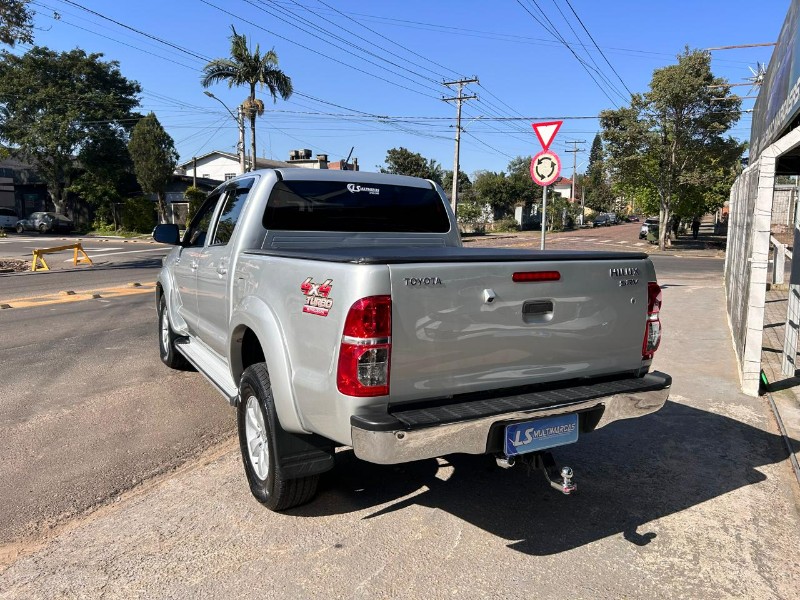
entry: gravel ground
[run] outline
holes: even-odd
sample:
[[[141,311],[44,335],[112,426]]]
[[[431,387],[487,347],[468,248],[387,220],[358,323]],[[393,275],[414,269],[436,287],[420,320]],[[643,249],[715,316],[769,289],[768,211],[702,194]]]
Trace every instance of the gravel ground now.
[[[18,272],[30,270],[30,261],[17,260],[11,259],[0,259],[0,273]]]

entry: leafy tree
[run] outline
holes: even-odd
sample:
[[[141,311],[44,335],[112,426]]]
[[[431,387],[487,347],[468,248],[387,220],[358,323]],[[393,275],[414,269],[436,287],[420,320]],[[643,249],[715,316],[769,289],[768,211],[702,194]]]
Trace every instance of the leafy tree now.
[[[206,88],[217,82],[227,82],[229,88],[236,86],[249,86],[250,93],[242,105],[250,120],[251,136],[251,155],[255,166],[256,152],[256,117],[264,114],[264,103],[255,96],[257,86],[266,87],[275,104],[279,95],[285,101],[292,95],[293,89],[291,78],[278,68],[278,57],[273,48],[262,55],[258,43],[253,52],[249,50],[246,35],[237,33],[232,25],[230,57],[214,59],[206,64],[203,69],[202,86]]]
[[[167,211],[165,191],[177,164],[178,156],[172,139],[163,128],[153,112],[137,122],[132,131],[128,147],[138,182],[146,194],[156,194],[157,198],[159,218],[162,223],[167,221]]]
[[[152,201],[148,198],[140,196],[133,198],[129,198],[125,200],[124,207],[122,214],[122,225],[125,230],[135,232],[144,233],[148,233],[152,231],[155,224],[155,213]]]
[[[503,172],[498,173],[487,171],[480,171],[475,174],[473,189],[480,204],[490,206],[494,214],[503,215],[507,214],[512,211],[516,201],[516,196],[513,189],[513,184],[509,177]]]
[[[425,178],[432,180],[440,184],[443,182],[443,168],[433,159],[427,159],[418,153],[413,153],[404,147],[388,149],[385,161],[386,167],[381,167],[380,171],[384,173],[399,174]]]
[[[585,205],[595,211],[600,212],[608,211],[611,207],[614,200],[614,195],[608,181],[606,165],[604,159],[604,152],[601,137],[598,133],[594,138],[590,152],[585,183],[586,196]]]
[[[33,20],[34,12],[28,8],[29,0],[0,0],[0,42],[11,46],[12,48],[18,42],[30,44],[33,43]]]
[[[0,55],[0,108],[4,117],[0,122],[0,139],[9,144],[22,159],[31,161],[46,184],[57,211],[66,212],[67,191],[76,173],[74,158],[90,141],[111,131],[123,136],[131,118],[136,115],[131,110],[139,104],[136,95],[140,90],[138,83],[130,81],[121,75],[117,62],[102,62],[102,54],[87,54],[81,49],[58,53],[42,47],[36,47],[18,57],[4,50]]]
[[[633,189],[648,189],[658,197],[659,219],[659,246],[662,251],[669,242],[667,224],[675,211],[699,193],[708,201],[708,193],[702,190],[711,174],[722,182],[729,181],[744,146],[732,138],[722,136],[740,117],[740,101],[731,94],[723,79],[714,77],[711,71],[709,53],[687,49],[677,57],[678,63],[654,71],[649,93],[633,95],[630,106],[601,112],[600,120],[614,182]],[[695,202],[693,209],[705,212],[709,205],[698,206]]]
[[[189,204],[187,214],[187,224],[197,212],[205,200],[207,196],[206,192],[195,186],[189,186],[184,193],[184,199],[187,200]]]
[[[110,128],[87,142],[81,150],[78,159],[83,170],[68,188],[68,191],[73,192],[86,201],[94,214],[96,226],[103,227],[112,222],[115,231],[119,226],[116,207],[135,186],[135,181],[132,175],[132,164],[126,143],[126,139],[113,129]]]
[[[531,157],[520,157],[510,160],[507,172],[498,173],[485,171],[476,172],[473,188],[482,202],[489,204],[493,209],[496,216],[501,218],[512,213],[516,206],[523,206],[526,215],[531,213],[533,205],[541,202],[542,196],[542,189],[533,183],[530,176],[530,165]]]
[[[463,193],[471,189],[472,187],[472,183],[466,173],[459,170],[458,180],[459,202],[461,202]],[[453,170],[442,170],[442,187],[449,196],[452,192]]]

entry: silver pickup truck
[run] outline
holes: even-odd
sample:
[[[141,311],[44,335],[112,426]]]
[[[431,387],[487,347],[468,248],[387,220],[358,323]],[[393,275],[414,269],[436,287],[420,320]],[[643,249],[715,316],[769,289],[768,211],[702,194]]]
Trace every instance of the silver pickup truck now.
[[[251,172],[229,180],[212,192],[192,220],[181,240],[176,225],[157,225],[153,238],[176,246],[165,258],[156,289],[161,360],[171,368],[197,368],[237,409],[239,441],[247,478],[253,495],[272,510],[283,510],[312,499],[321,473],[333,467],[335,447],[350,446],[360,459],[384,465],[461,453],[494,455],[503,468],[521,459],[541,468],[554,487],[567,494],[576,488],[569,468],[558,469],[549,450],[619,419],[642,416],[661,409],[669,395],[670,376],[649,370],[662,333],[659,317],[661,294],[651,261],[642,253],[510,250],[463,247],[449,203],[439,185],[423,179],[372,173],[291,168]]]

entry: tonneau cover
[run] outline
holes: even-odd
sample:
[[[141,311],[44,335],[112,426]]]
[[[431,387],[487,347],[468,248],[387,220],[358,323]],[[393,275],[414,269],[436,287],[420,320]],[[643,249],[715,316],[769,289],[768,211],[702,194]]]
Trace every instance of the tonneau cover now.
[[[457,262],[470,263],[474,262],[561,261],[640,260],[647,258],[647,254],[638,252],[548,250],[544,251],[511,249],[447,247],[422,247],[394,246],[375,247],[366,246],[362,247],[343,247],[320,249],[297,250],[277,249],[252,249],[245,253],[250,254],[330,262],[365,264],[448,263]]]

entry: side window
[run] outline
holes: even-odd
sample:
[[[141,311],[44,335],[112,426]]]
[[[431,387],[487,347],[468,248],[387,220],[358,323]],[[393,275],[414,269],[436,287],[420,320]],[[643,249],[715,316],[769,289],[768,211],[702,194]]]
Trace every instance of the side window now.
[[[224,203],[215,231],[212,245],[224,245],[228,243],[232,237],[243,207],[250,191],[254,179],[245,179],[238,182],[236,188],[229,188],[224,197]]]
[[[200,247],[204,246],[207,234],[210,226],[213,213],[222,194],[223,193],[219,192],[209,196],[201,206],[199,210],[192,220],[184,236],[184,246],[189,247]]]

